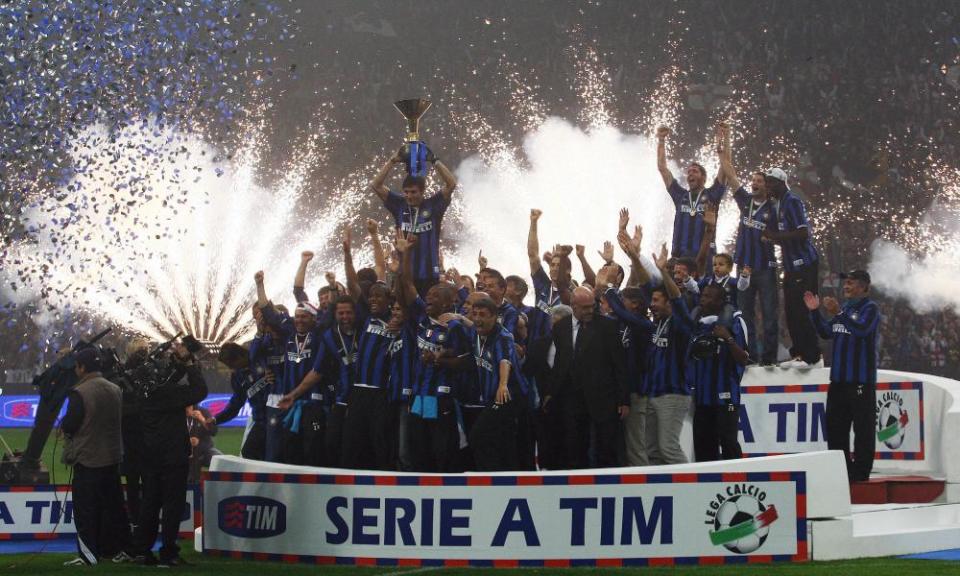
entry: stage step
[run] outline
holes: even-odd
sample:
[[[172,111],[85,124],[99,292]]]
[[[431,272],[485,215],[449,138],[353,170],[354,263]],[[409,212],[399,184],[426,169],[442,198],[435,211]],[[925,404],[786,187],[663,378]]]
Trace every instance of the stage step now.
[[[960,504],[912,504],[860,505],[854,506],[854,513],[850,516],[810,521],[812,559],[817,560],[832,560],[848,558],[888,556],[951,549],[956,548],[960,538]]]
[[[873,478],[868,481],[851,483],[850,488],[851,504],[922,503],[935,502],[944,492],[945,481],[922,476],[890,476]]]

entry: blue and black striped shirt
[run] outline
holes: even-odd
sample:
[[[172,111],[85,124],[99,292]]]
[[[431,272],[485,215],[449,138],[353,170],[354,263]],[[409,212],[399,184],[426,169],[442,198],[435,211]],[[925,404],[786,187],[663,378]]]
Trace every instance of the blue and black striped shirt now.
[[[556,290],[542,266],[541,266],[532,274],[532,282],[534,291],[535,305],[526,311],[528,319],[528,341],[533,342],[550,335],[551,331],[551,309],[561,303],[559,291]]]
[[[875,384],[877,377],[877,337],[880,318],[879,308],[875,302],[867,298],[847,301],[843,304],[839,313],[830,320],[825,320],[818,310],[811,311],[810,318],[822,339],[833,339],[832,359],[830,377],[830,382],[844,384]]]
[[[415,384],[415,371],[418,360],[417,353],[416,323],[411,320],[407,320],[390,345],[389,353],[390,367],[390,377],[388,399],[392,402],[407,401],[412,395]]]
[[[672,245],[672,257],[696,257],[699,251],[705,229],[705,225],[703,220],[704,204],[709,202],[718,206],[727,188],[715,179],[713,185],[703,190],[697,195],[682,187],[675,178],[668,187],[668,191],[675,205],[675,214]]]
[[[470,345],[461,323],[455,320],[445,325],[432,319],[427,315],[425,302],[419,296],[412,306],[411,317],[417,319],[417,346],[419,353],[427,350],[437,353],[448,351],[453,357],[463,357],[470,353]],[[437,365],[424,363],[417,353],[416,371],[414,395],[429,396],[449,395],[456,392],[459,375],[453,370]]]
[[[649,338],[650,343],[646,345],[645,369],[639,394],[655,397],[667,394],[678,394],[689,395],[690,391],[685,380],[684,371],[687,347],[693,323],[690,319],[687,307],[682,297],[672,299],[672,315],[655,323],[649,320],[646,316],[632,313],[626,309],[618,293],[612,288],[605,293],[608,303],[616,316],[639,331],[638,338]]]
[[[375,387],[379,389],[386,389],[389,384],[390,374],[389,349],[396,336],[388,330],[389,315],[380,318],[370,315],[365,303],[361,303],[357,307],[362,328],[357,345],[358,349],[357,372],[355,384],[361,384]]]
[[[762,202],[756,202],[744,188],[740,187],[734,192],[734,197],[739,209],[740,215],[734,258],[738,268],[749,266],[754,271],[760,271],[776,267],[776,260],[773,242],[762,240],[762,233],[769,227],[775,231],[777,227],[777,217],[775,203],[772,199],[767,199]]]
[[[818,260],[818,253],[812,242],[812,232],[809,228],[809,224],[804,203],[797,195],[788,190],[780,200],[778,207],[778,224],[780,232],[791,232],[801,228],[808,228],[808,238],[782,241],[781,246],[784,270],[791,272],[810,265]]]
[[[730,351],[727,343],[718,341],[716,353],[709,358],[698,359],[688,355],[686,370],[687,385],[693,391],[696,405],[707,406],[740,405],[740,385],[745,367],[736,361]],[[747,349],[747,329],[740,312],[735,310],[732,315],[729,329],[737,345],[744,349]],[[691,337],[712,333],[717,321],[717,316],[699,318]]]
[[[418,239],[412,250],[413,276],[414,280],[438,280],[440,272],[440,260],[439,253],[442,220],[450,202],[439,192],[423,200],[419,206],[410,206],[402,195],[391,191],[384,203],[394,218],[396,227],[406,233],[414,233]]]
[[[266,322],[280,331],[285,342],[284,351],[283,377],[280,386],[274,389],[274,393],[287,394],[298,386],[314,364],[321,346],[320,327],[301,335],[296,332],[288,315],[279,312],[268,306],[262,310]],[[321,399],[311,397],[311,401]]]
[[[507,386],[509,392],[513,398],[519,399],[520,395],[526,396],[528,389],[527,382],[521,371],[521,366],[516,350],[515,341],[512,335],[504,327],[497,325],[491,334],[485,337],[481,336],[473,329],[469,329],[467,333],[472,341],[473,358],[476,366],[476,381],[480,396],[478,403],[488,407],[495,403],[497,390],[500,384],[499,366],[504,361],[510,362],[510,374]]]
[[[313,366],[313,370],[321,374],[327,389],[333,396],[334,403],[346,405],[349,393],[356,380],[356,366],[358,358],[358,334],[348,334],[340,329],[339,325],[335,324],[324,333]]]

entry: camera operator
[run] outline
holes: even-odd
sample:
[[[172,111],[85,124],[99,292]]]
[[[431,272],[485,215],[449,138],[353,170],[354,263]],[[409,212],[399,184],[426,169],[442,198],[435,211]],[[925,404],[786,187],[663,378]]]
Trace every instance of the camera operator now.
[[[126,349],[127,359],[115,382],[121,387],[123,408],[122,413],[121,430],[123,442],[123,458],[120,466],[120,470],[125,480],[125,490],[128,515],[134,529],[139,519],[143,489],[142,468],[145,457],[143,427],[141,412],[143,383],[137,376],[137,371],[147,359],[149,352],[149,344],[146,340],[138,338],[130,342]]]
[[[76,353],[75,373],[80,380],[70,392],[67,411],[61,423],[61,431],[67,436],[62,458],[64,464],[73,466],[73,509],[79,557],[65,565],[96,565],[99,558],[123,554],[122,550],[128,543],[129,536],[119,472],[122,449],[121,427],[122,401],[120,387],[102,377],[101,357],[95,348],[88,348]]]
[[[197,404],[206,397],[208,390],[197,361],[184,344],[174,343],[169,358],[169,367],[157,385],[145,388],[141,407],[144,433],[144,453],[151,455],[143,463],[144,490],[140,516],[134,536],[131,555],[143,558],[142,563],[147,565],[174,566],[183,563],[179,556],[179,547],[176,542],[186,501],[185,497],[191,450],[185,414],[186,407]],[[158,562],[151,551],[157,536],[160,527],[162,543]],[[179,384],[185,375],[188,385]]]

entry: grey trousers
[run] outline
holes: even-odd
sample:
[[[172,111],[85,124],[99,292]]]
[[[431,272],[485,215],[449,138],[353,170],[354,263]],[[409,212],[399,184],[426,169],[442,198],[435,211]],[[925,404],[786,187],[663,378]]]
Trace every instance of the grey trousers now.
[[[630,393],[630,411],[624,422],[624,428],[626,460],[628,466],[645,466],[649,464],[646,440],[646,423],[649,397]]]
[[[645,428],[645,435],[648,458],[650,464],[677,464],[689,462],[681,447],[679,439],[684,419],[690,408],[691,399],[688,395],[672,394],[666,394],[656,397],[649,398],[647,404]]]

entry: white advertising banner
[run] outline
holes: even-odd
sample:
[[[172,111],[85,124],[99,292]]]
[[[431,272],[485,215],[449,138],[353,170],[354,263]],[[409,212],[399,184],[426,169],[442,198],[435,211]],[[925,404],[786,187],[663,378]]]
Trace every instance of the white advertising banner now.
[[[74,522],[72,494],[68,485],[6,486],[0,486],[0,540],[18,540],[51,539],[76,533]],[[191,487],[186,492],[186,506],[184,510],[180,527],[181,535],[192,536],[195,526],[200,524],[199,490]]]
[[[826,403],[828,384],[799,384],[782,386],[743,386],[741,395],[740,438],[745,456],[758,456],[826,450]],[[876,385],[876,459],[923,460],[925,452],[924,435],[923,382],[881,382]]]
[[[203,551],[227,556],[300,562],[378,565],[418,565],[531,566],[687,564],[746,561],[752,557],[767,560],[806,560],[806,474],[797,472],[709,474],[621,474],[452,476],[299,474],[210,472],[205,482]]]

